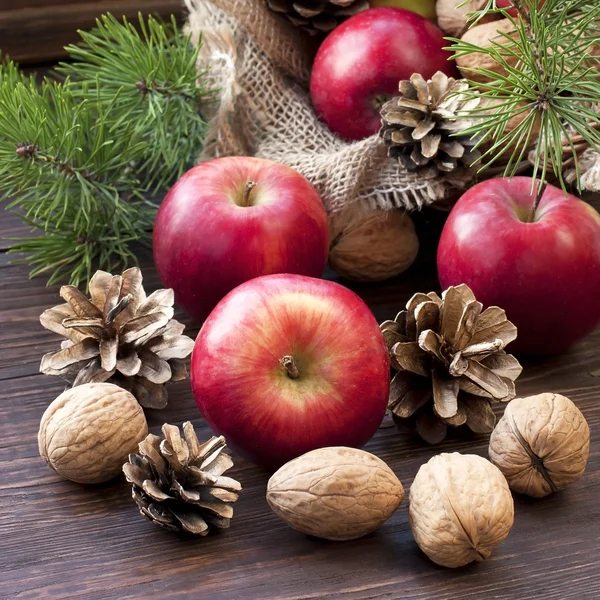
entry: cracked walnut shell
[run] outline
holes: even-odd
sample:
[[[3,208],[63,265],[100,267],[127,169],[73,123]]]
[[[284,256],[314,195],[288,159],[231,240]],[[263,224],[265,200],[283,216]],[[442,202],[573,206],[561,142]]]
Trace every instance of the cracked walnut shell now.
[[[563,489],[583,475],[589,455],[590,447],[590,432],[588,424],[581,412],[571,400],[559,394],[545,393],[531,397],[515,399],[507,407],[491,436],[489,448],[490,459],[503,473],[513,491],[538,498]]]
[[[409,518],[413,536],[421,549],[434,563],[451,568],[461,567],[475,561],[482,561],[489,557],[494,547],[506,538],[512,526],[514,517],[514,504],[508,485],[500,470],[487,460],[479,456],[454,453],[437,455],[420,468],[410,489],[409,502]]]
[[[142,409],[133,395],[115,385],[106,383],[90,383],[66,390],[49,405],[42,417],[38,437],[39,452],[51,468],[64,478],[78,483],[93,484],[108,481],[119,474],[128,454],[136,451],[139,443],[148,433],[147,423]]]
[[[311,451],[287,463],[272,476],[268,483],[267,502],[276,515],[293,528],[306,534],[335,541],[356,539],[372,532],[385,522],[396,510],[404,498],[404,490],[402,484],[387,464],[376,456],[362,450],[345,447],[330,447]]]

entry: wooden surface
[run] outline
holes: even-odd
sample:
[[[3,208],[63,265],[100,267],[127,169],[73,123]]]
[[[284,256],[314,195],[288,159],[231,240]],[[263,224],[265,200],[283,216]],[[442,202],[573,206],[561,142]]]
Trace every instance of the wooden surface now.
[[[523,395],[546,391],[561,392],[574,400],[588,419],[592,432],[592,451],[586,475],[566,491],[540,501],[516,497],[515,525],[508,539],[496,549],[489,561],[454,571],[435,566],[417,549],[409,528],[406,503],[375,533],[357,541],[336,543],[309,538],[287,527],[271,513],[264,499],[268,475],[237,456],[231,475],[242,481],[243,489],[230,530],[206,538],[190,539],[164,531],[140,516],[130,496],[130,488],[122,478],[101,487],[86,487],[60,480],[39,457],[36,439],[39,421],[47,405],[64,389],[60,380],[38,374],[39,357],[58,346],[58,338],[38,325],[38,316],[44,309],[59,303],[58,287],[45,288],[43,280],[28,281],[26,266],[11,266],[7,254],[0,254],[0,598],[79,598],[105,600],[161,598],[186,598],[204,600],[381,600],[385,599],[462,600],[498,599],[593,600],[600,597],[600,330],[563,357],[524,361],[525,370],[517,389]],[[420,465],[438,452],[456,451],[486,455],[486,439],[449,440],[435,448],[425,446],[414,437],[383,426],[366,448],[388,462],[408,489]],[[413,292],[437,288],[431,245],[424,249],[418,263],[400,279],[378,286],[352,286],[366,300],[379,320],[392,318]],[[210,435],[194,404],[188,382],[172,386],[170,406],[162,412],[148,411],[150,430],[157,433],[164,421],[179,425],[191,419],[203,438]],[[15,216],[0,215],[0,235],[14,235],[23,231]],[[160,286],[148,256],[142,258],[147,290]],[[434,239],[441,219],[433,215],[433,223],[420,224]]]
[[[118,17],[125,16],[129,19],[135,21],[139,12],[146,14],[157,14],[167,19],[171,14],[181,15],[182,9],[182,0],[0,0],[0,53],[7,55],[20,64],[52,62],[65,57],[64,46],[79,42],[78,29],[91,29],[100,15],[109,12]]]

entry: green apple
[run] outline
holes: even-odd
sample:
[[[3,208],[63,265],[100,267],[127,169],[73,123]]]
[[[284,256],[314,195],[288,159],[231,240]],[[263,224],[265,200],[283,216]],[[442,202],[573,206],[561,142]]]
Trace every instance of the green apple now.
[[[432,20],[436,20],[436,0],[370,0],[370,5],[372,8],[379,7],[394,7],[409,10],[427,18]]]

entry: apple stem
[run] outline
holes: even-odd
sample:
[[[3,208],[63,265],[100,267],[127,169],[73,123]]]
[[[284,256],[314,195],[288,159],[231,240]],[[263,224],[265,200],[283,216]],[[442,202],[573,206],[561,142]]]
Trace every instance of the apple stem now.
[[[251,206],[251,198],[250,198],[252,190],[257,186],[257,182],[253,181],[248,181],[245,186],[244,193],[241,206],[243,207],[247,207]]]
[[[532,205],[528,220],[526,221],[529,223],[535,222],[535,217],[540,203],[547,186],[547,182],[544,181],[538,188],[534,202]]]
[[[297,379],[301,376],[297,365],[293,357],[289,355],[285,355],[280,361],[281,365],[286,369],[288,376],[292,379]]]

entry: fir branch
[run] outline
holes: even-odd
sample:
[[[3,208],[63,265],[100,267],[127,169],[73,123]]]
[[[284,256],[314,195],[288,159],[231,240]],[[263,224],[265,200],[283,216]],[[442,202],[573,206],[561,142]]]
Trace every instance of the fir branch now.
[[[461,40],[452,39],[455,58],[472,52],[486,55],[501,66],[500,72],[475,68],[466,70],[489,80],[482,84],[471,80],[466,96],[483,98],[484,102],[477,108],[461,115],[474,121],[464,133],[479,138],[478,146],[487,148],[482,157],[481,170],[508,156],[505,176],[512,176],[526,157],[527,152],[536,135],[535,130],[539,125],[537,154],[533,166],[535,176],[545,182],[551,171],[564,189],[563,162],[568,161],[574,166],[579,184],[579,157],[571,137],[576,135],[591,148],[600,151],[600,115],[597,111],[600,95],[599,60],[593,53],[600,43],[600,4],[590,0],[547,0],[543,7],[538,8],[538,0],[512,0],[519,16],[513,18],[503,9],[497,9],[495,0],[489,0],[486,6],[473,20],[490,11],[499,11],[514,24],[514,33],[503,34],[488,47],[483,48]],[[509,121],[518,114],[522,120],[511,132],[508,127]],[[486,101],[492,101],[501,107],[491,110],[486,106]]]
[[[203,139],[207,127],[202,115],[202,109],[214,91],[205,86],[203,74],[197,72],[198,48],[192,45],[190,37],[181,34],[173,16],[169,26],[152,17],[145,21],[140,15],[137,29],[125,19],[121,22],[111,15],[106,15],[97,21],[97,28],[90,32],[80,32],[82,44],[66,47],[74,61],[61,64],[57,70],[71,79],[71,89],[83,97],[87,97],[86,85],[97,94],[97,101],[102,105],[110,103],[118,92],[118,99],[114,105],[115,112],[121,115],[121,121],[134,121],[139,135],[148,143],[144,167],[151,175],[152,185],[157,191],[181,175],[194,161],[198,152],[198,141]]]
[[[31,275],[47,274],[51,283],[67,277],[74,286],[89,280],[94,269],[119,270],[136,261],[130,246],[134,243],[149,244],[157,206],[147,200],[148,195],[163,190],[192,165],[203,140],[205,125],[201,115],[202,103],[210,93],[196,69],[198,50],[177,30],[175,23],[165,26],[152,17],[139,20],[140,33],[129,23],[107,15],[98,21],[98,29],[89,33],[81,32],[83,44],[67,48],[77,61],[60,67],[61,83],[47,79],[38,87],[32,77],[25,77],[13,62],[0,61],[0,194],[11,199],[7,207],[16,211],[38,236],[14,241],[11,252],[26,253],[24,258],[32,267]]]

